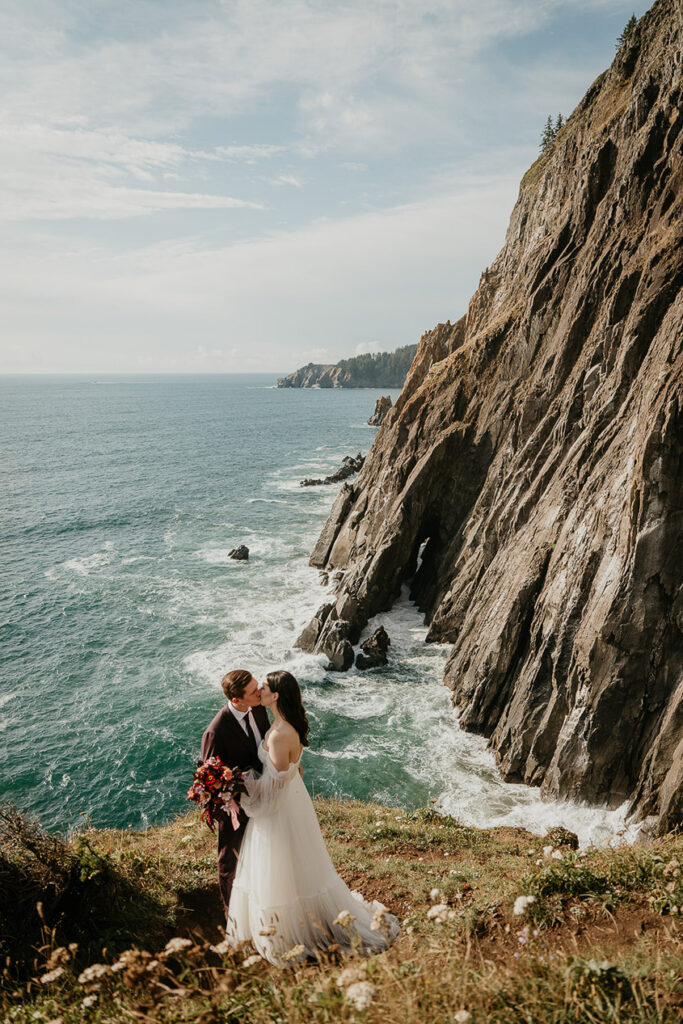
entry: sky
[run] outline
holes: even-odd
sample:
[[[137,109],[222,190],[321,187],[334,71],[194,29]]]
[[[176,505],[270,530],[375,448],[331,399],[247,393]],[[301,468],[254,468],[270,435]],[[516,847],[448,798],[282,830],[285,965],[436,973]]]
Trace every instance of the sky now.
[[[538,155],[540,134],[548,113],[568,115],[614,55],[616,38],[633,12],[640,17],[650,5],[618,0],[45,0],[2,0],[0,24],[0,373],[166,373],[289,372],[310,361],[325,362],[414,343],[426,329],[462,315],[483,271],[501,249],[521,177]]]

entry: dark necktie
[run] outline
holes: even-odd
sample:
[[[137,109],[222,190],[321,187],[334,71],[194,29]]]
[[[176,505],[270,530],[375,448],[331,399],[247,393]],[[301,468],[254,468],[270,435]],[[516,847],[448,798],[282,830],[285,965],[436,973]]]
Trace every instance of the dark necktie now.
[[[257,747],[256,739],[249,719],[249,712],[243,718],[246,728],[247,734],[251,743],[256,750]]]

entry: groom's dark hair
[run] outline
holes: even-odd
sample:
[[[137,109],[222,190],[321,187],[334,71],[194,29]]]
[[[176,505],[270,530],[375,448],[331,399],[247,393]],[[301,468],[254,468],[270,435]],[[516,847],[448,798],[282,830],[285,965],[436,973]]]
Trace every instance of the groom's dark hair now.
[[[242,698],[246,689],[252,678],[252,674],[246,670],[233,670],[225,675],[221,682],[223,691],[227,699],[232,700]]]

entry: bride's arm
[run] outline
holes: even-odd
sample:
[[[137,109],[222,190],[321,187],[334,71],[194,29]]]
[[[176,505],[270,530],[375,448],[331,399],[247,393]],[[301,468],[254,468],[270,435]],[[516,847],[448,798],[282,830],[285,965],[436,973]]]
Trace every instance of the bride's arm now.
[[[271,755],[267,759],[263,773],[259,775],[252,771],[248,772],[245,778],[246,793],[241,798],[240,805],[250,818],[263,818],[276,812],[283,792],[291,780],[292,776],[288,762],[285,770],[278,770]],[[269,744],[269,754],[272,749],[272,738]]]

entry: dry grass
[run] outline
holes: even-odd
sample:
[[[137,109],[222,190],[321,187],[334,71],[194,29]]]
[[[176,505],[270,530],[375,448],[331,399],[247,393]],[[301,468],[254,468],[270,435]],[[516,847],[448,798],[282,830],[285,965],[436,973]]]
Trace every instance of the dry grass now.
[[[105,864],[98,891],[105,895],[113,879],[118,892],[114,930],[101,900],[101,928],[115,937],[105,952],[96,948],[99,932],[88,934],[81,917],[41,922],[43,952],[7,963],[2,991],[4,1019],[26,1024],[30,1021],[152,1021],[247,1024],[353,1021],[446,1024],[470,1014],[471,1021],[664,1022],[680,1019],[683,997],[679,913],[683,898],[683,841],[671,836],[649,846],[575,853],[563,845],[560,860],[542,852],[547,842],[520,829],[476,830],[425,809],[410,815],[375,805],[318,800],[317,809],[332,857],[346,881],[369,897],[381,898],[405,923],[394,948],[372,960],[352,959],[366,981],[367,1008],[359,1010],[352,1001],[353,990],[337,984],[341,965],[326,961],[280,971],[264,963],[244,964],[248,951],[220,956],[208,948],[219,936],[221,918],[214,876],[214,838],[190,816],[144,833],[87,831],[88,862]],[[145,942],[138,909],[121,905],[122,878],[133,902],[160,910]],[[174,954],[163,949],[172,935],[191,937],[192,943]],[[428,919],[427,912],[436,901],[447,906],[441,922]],[[522,916],[512,912],[519,895],[535,896]],[[90,981],[80,973],[93,961],[104,965]],[[73,924],[82,938],[82,948],[69,952]],[[110,970],[124,951],[122,967]]]

